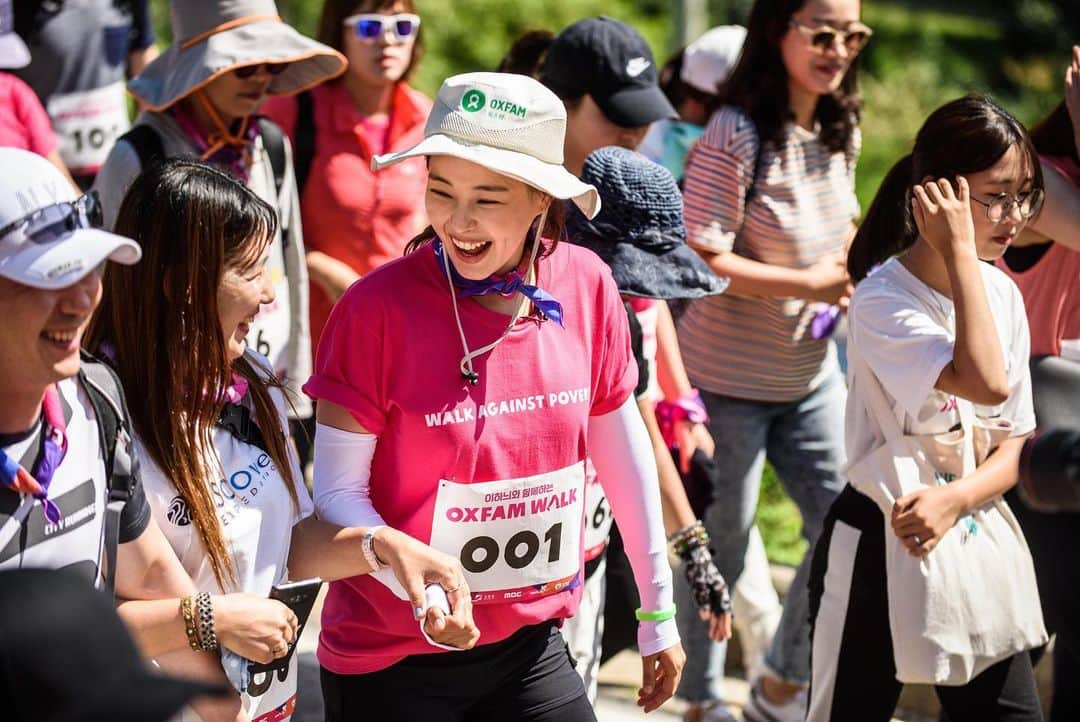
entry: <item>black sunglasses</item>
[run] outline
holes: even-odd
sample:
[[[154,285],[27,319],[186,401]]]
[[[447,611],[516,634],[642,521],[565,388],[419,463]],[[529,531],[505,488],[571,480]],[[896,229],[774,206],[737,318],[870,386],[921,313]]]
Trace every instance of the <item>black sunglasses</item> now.
[[[260,68],[264,68],[269,74],[275,76],[281,74],[288,67],[289,63],[266,63],[262,64],[249,65],[234,68],[233,72],[238,78],[245,79],[253,76]]]
[[[92,190],[73,201],[53,204],[39,209],[7,225],[0,230],[0,242],[6,242],[11,235],[19,232],[19,236],[12,239],[15,243],[32,242],[38,244],[50,243],[63,237],[80,228],[92,228],[101,227],[103,222],[103,213],[97,192]]]

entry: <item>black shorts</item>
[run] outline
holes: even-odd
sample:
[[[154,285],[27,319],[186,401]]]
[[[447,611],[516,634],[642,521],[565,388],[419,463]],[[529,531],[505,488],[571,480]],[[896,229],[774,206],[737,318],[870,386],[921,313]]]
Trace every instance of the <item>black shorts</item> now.
[[[339,675],[322,668],[321,677],[327,722],[349,722],[366,719],[388,722],[502,722],[510,719],[537,722],[597,722],[562,636],[555,622],[546,623],[524,628],[505,640],[464,651],[413,655],[388,668],[364,675]]]

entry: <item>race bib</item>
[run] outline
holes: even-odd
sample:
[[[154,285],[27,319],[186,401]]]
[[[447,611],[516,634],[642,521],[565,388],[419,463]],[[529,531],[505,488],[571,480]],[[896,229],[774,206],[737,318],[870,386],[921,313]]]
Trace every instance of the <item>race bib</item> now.
[[[580,570],[584,483],[584,461],[560,470],[519,479],[465,484],[441,480],[436,500],[430,546],[459,558],[472,593],[473,603],[488,603],[535,598],[563,591],[577,581]]]
[[[597,478],[593,475],[586,484],[585,495],[585,512],[584,558],[587,563],[598,556],[605,550],[613,521],[613,516],[602,487]]]
[[[247,692],[242,699],[245,710],[252,722],[282,722],[291,718],[295,710],[297,702],[298,654],[293,653],[288,668],[251,675]]]
[[[271,303],[262,306],[251,327],[247,339],[248,345],[269,360],[279,378],[289,371],[284,353],[290,337],[291,323],[289,284],[285,272],[282,242],[279,236],[271,245],[267,269],[275,289],[275,300]]]
[[[131,127],[126,99],[124,81],[119,81],[110,85],[93,90],[52,95],[48,100],[47,111],[60,142],[60,155],[73,175],[89,175],[96,174],[105,161],[115,141]]]

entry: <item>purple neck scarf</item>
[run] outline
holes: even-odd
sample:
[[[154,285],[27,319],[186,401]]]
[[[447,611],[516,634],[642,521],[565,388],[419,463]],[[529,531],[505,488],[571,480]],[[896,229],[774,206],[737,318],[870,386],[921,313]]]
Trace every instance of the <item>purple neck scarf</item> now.
[[[473,280],[465,278],[458,273],[453,264],[449,263],[450,274],[461,298],[497,294],[508,298],[519,292],[531,301],[545,317],[554,321],[561,327],[565,327],[563,322],[564,314],[562,305],[551,295],[539,287],[525,283],[523,275],[519,269],[515,269],[503,276],[491,276],[482,280]],[[441,239],[436,237],[432,243],[436,259],[441,269],[445,272],[447,263]]]
[[[52,525],[58,524],[62,517],[59,507],[48,497],[48,491],[55,473],[65,457],[68,445],[66,433],[66,426],[56,386],[52,385],[46,389],[42,404],[44,418],[43,443],[42,452],[34,465],[32,472],[28,472],[5,452],[0,448],[0,483],[10,489],[19,493],[28,493],[42,502],[42,507],[45,518]]]

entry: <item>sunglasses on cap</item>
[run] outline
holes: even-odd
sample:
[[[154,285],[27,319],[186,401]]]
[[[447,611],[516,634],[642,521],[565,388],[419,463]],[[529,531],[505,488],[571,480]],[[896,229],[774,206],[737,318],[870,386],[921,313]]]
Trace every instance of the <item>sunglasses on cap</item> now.
[[[868,42],[873,33],[869,27],[859,23],[852,23],[843,31],[830,26],[812,27],[803,24],[791,18],[790,25],[800,32],[820,54],[836,48],[838,38],[850,54],[858,53]]]
[[[249,65],[234,68],[233,72],[238,78],[245,79],[253,76],[260,68],[264,68],[268,74],[275,76],[281,74],[288,67],[289,63],[265,63],[261,64]]]
[[[356,37],[365,40],[373,40],[381,37],[389,25],[400,42],[414,37],[418,31],[420,24],[420,16],[403,12],[391,15],[371,14],[359,14],[348,17],[343,21],[344,25],[353,27]]]
[[[63,238],[78,229],[101,227],[103,222],[102,208],[96,191],[90,191],[74,201],[57,203],[39,209],[15,221],[0,229],[0,244],[9,245],[20,245],[27,242],[38,244],[46,244]]]

